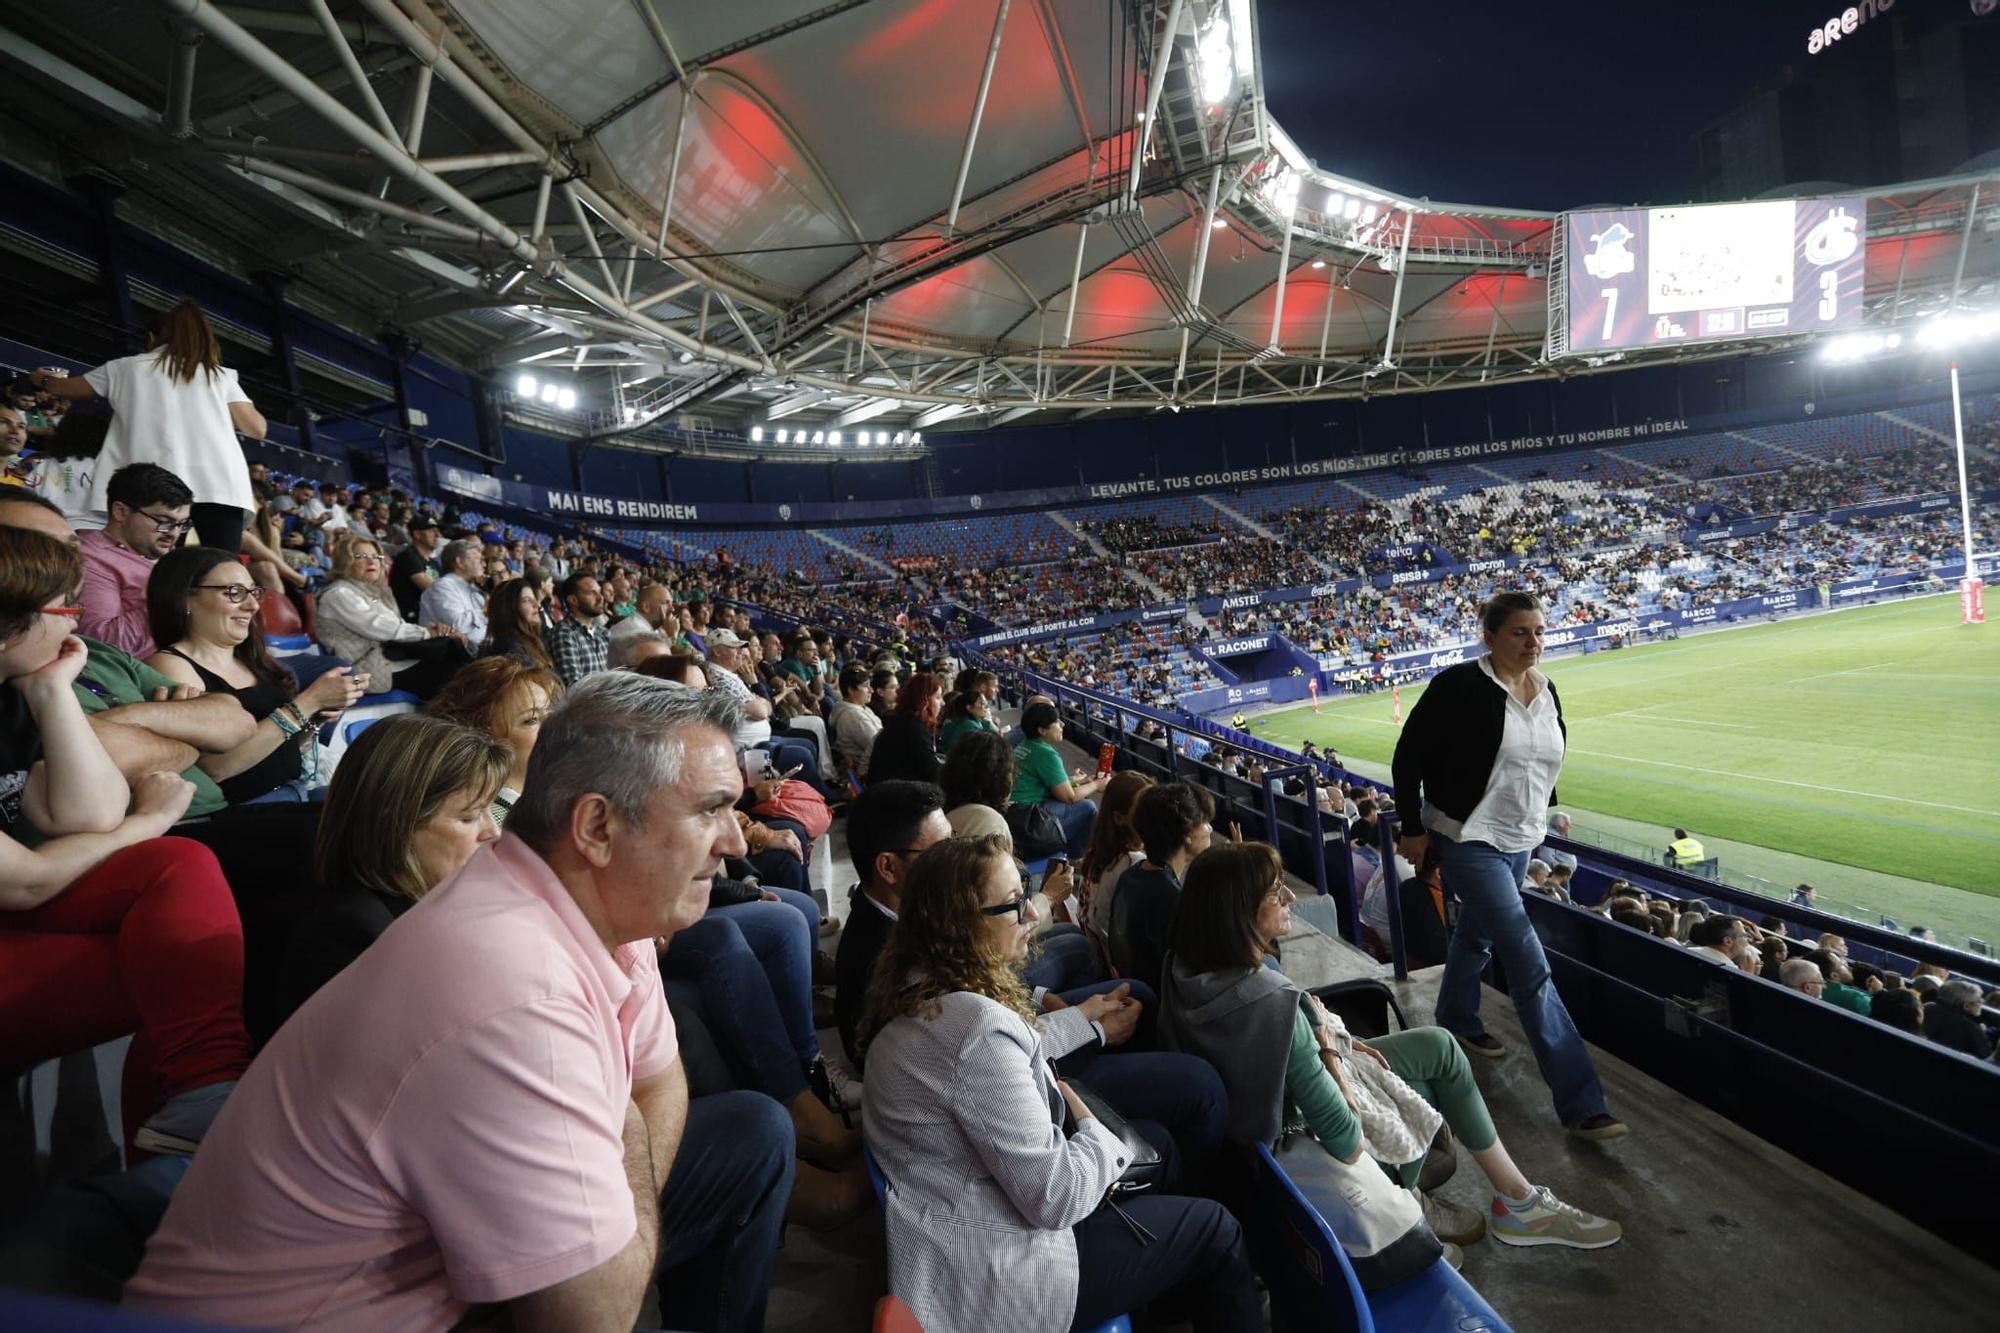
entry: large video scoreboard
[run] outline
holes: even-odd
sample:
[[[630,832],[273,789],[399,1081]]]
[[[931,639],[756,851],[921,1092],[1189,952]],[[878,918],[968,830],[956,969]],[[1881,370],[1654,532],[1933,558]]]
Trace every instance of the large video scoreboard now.
[[[1866,225],[1863,198],[1826,198],[1566,213],[1567,349],[1571,353],[1658,347],[1752,337],[1841,330],[1858,325],[1862,312]]]

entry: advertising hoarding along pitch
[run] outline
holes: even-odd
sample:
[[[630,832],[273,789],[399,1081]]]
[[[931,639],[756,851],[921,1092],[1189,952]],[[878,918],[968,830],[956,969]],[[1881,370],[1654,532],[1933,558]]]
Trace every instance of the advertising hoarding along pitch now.
[[[1859,325],[1864,276],[1866,203],[1860,196],[1661,208],[1588,211],[1566,214],[1567,346],[1570,353],[1697,344],[1752,337],[1838,331]]]

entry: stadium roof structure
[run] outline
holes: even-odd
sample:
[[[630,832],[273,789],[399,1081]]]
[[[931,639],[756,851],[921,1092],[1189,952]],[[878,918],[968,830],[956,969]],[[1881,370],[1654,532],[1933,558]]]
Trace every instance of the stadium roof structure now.
[[[144,182],[160,213],[202,220],[295,271],[320,300],[402,326],[479,367],[541,366],[590,381],[595,410],[570,422],[572,432],[634,438],[692,415],[831,427],[999,424],[1036,415],[1298,401],[1587,373],[1608,360],[1548,359],[1555,214],[1412,199],[1320,168],[1266,114],[1253,0],[361,0],[216,4],[203,0],[71,0],[0,32],[0,54],[122,127],[137,163],[172,165]],[[1868,320],[1892,323],[1958,302],[2000,272],[2000,166],[1978,174],[1869,192]],[[1548,140],[1495,151],[1559,151]],[[1688,349],[1607,359],[1701,355]]]

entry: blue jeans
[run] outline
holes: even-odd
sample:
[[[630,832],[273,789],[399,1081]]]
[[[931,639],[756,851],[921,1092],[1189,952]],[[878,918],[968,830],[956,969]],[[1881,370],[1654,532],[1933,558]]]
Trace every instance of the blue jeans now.
[[[1073,862],[1080,862],[1088,851],[1097,810],[1095,799],[1085,798],[1074,802],[1064,802],[1052,799],[1043,802],[1043,807],[1053,815],[1062,829],[1067,842],[1067,850]]]
[[[772,775],[779,774],[796,767],[801,770],[793,776],[809,785],[823,797],[832,800],[833,796],[823,782],[816,742],[810,739],[774,735],[763,747],[769,755]]]
[[[1489,957],[1497,953],[1517,1015],[1551,1093],[1560,1121],[1570,1126],[1607,1110],[1603,1091],[1590,1056],[1554,984],[1545,953],[1522,904],[1521,890],[1529,852],[1504,853],[1483,842],[1460,843],[1433,832],[1447,885],[1463,906],[1451,937],[1435,1015],[1436,1023],[1457,1035],[1478,1036],[1484,1030],[1479,1018],[1481,977]]]
[[[811,903],[809,867],[814,844],[803,826],[796,821],[779,817],[757,817],[759,822],[776,831],[789,831],[798,839],[803,857],[794,857],[788,850],[773,847],[744,857],[763,887],[783,892],[789,891]],[[816,903],[811,907],[813,930],[817,931],[818,913]]]
[[[785,1104],[807,1089],[806,1068],[819,1053],[812,1022],[811,967],[814,934],[791,903],[759,901],[711,910],[691,926],[674,934],[660,962],[664,977],[698,983],[703,1015],[717,1046],[741,1083]]]
[[[775,1257],[794,1180],[795,1139],[788,1113],[772,1101],[753,1092],[735,1091],[689,1100],[685,1129],[660,1201],[660,1250],[655,1271],[663,1315],[674,1327],[695,1330],[756,1330],[764,1325]]]
[[[1030,988],[1040,987],[1064,995],[1080,987],[1087,987],[1103,979],[1103,969],[1095,947],[1079,927],[1065,922],[1052,925],[1039,939],[1037,952],[1021,970]]]

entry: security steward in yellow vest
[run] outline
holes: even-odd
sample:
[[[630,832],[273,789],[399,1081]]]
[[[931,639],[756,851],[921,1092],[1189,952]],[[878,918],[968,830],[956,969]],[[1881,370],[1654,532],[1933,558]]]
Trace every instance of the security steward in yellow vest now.
[[[1668,844],[1667,857],[1669,864],[1684,869],[1697,865],[1705,859],[1705,851],[1701,842],[1693,837],[1683,828],[1675,828],[1674,839]]]
[[[1231,726],[1238,730],[1244,730],[1247,726],[1247,717],[1240,709],[1231,717]]]

